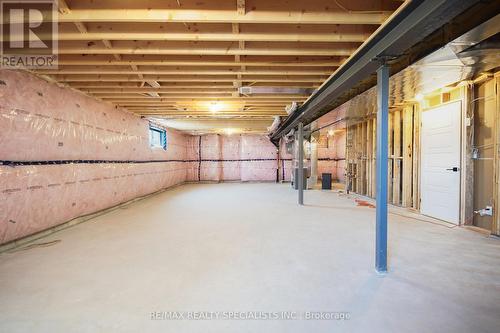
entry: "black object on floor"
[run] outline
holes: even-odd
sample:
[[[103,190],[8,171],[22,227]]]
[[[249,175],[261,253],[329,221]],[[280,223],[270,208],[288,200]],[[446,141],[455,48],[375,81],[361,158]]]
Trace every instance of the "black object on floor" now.
[[[322,173],[322,189],[325,190],[331,190],[332,188],[332,174],[330,173]]]

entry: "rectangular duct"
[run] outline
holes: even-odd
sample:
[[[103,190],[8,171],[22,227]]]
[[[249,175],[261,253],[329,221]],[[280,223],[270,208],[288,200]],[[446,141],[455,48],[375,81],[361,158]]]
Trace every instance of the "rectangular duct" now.
[[[314,92],[315,88],[310,88],[288,87],[263,87],[265,86],[257,87],[249,86],[239,87],[239,93],[244,95],[261,94],[282,94],[305,95],[309,95]]]

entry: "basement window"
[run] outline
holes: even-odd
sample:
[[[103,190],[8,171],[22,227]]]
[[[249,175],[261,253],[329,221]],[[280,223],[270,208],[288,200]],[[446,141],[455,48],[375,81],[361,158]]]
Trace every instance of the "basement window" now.
[[[149,136],[150,146],[153,148],[162,148],[163,150],[167,150],[167,140],[166,131],[163,129],[150,125],[149,128]]]

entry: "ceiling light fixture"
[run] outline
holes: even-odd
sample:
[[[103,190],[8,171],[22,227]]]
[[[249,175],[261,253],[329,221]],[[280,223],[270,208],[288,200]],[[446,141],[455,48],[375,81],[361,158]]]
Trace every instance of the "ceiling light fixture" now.
[[[218,112],[222,109],[222,105],[220,103],[216,102],[212,102],[209,106],[209,110],[213,113],[217,113]]]
[[[420,93],[419,93],[415,95],[415,100],[418,101],[422,101],[424,99],[424,95]]]

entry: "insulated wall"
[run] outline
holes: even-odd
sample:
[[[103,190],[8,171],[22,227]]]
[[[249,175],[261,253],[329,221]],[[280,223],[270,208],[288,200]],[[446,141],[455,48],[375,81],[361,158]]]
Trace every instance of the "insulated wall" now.
[[[280,142],[280,180],[288,182],[292,180],[292,169],[293,159],[294,157],[292,153],[287,150],[286,142],[282,139]]]
[[[318,149],[318,174],[321,178],[321,173],[332,173],[333,178],[340,182],[345,182],[346,132],[346,123],[345,118],[348,105],[346,103],[319,118],[316,125],[320,130],[320,142]]]
[[[345,104],[321,117],[310,125],[314,129],[311,138],[311,142],[306,142],[304,148],[305,160],[305,166],[310,167],[310,145],[317,145],[318,158],[317,167],[318,178],[321,178],[322,173],[330,173],[335,181],[341,182],[345,182],[346,131],[346,124],[345,117],[347,106]],[[294,158],[293,153],[289,153],[284,138],[280,142],[280,179],[286,181],[291,181]]]
[[[168,149],[151,149],[149,144],[148,121],[109,104],[99,101],[67,88],[62,88],[22,71],[0,70],[0,77],[0,182],[0,210],[1,214],[0,233],[0,244],[58,225],[76,217],[95,212],[120,203],[185,181],[190,164],[186,162],[188,137],[173,130],[167,130]]]
[[[267,137],[262,135],[210,135],[196,136],[186,135],[171,129],[167,129],[167,151],[160,148],[151,148],[149,142],[148,121],[111,104],[100,101],[68,88],[58,86],[26,72],[13,70],[0,70],[0,244],[21,238],[71,220],[186,181],[276,181],[278,166],[277,150]]]
[[[210,134],[209,135],[195,136],[189,139],[188,149],[188,153],[190,160],[195,161],[192,168],[188,173],[188,180],[193,181],[276,181],[278,164],[277,149],[265,135],[241,134],[228,135]]]

